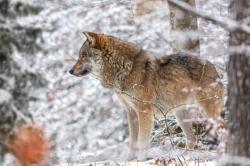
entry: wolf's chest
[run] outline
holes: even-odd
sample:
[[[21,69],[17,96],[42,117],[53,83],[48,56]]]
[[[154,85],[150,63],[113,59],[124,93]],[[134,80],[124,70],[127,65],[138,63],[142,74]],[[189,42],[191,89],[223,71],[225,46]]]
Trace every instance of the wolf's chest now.
[[[120,92],[119,94],[118,92],[118,97],[119,97],[122,103],[125,107],[131,108],[135,110],[142,110],[148,108],[150,105],[150,107],[154,105],[152,99],[147,96],[143,95],[144,94],[140,94],[125,92]]]

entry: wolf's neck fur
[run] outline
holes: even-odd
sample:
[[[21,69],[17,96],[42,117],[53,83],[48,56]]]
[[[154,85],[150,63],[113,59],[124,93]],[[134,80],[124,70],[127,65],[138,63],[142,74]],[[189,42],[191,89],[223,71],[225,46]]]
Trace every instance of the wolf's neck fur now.
[[[130,75],[132,70],[134,66],[134,60],[137,55],[141,53],[141,48],[137,47],[135,44],[119,40],[119,39],[110,38],[109,41],[105,41],[109,43],[108,45],[103,45],[102,48],[104,55],[103,54],[104,60],[103,58],[104,63],[103,68],[101,73],[102,77],[102,83],[107,86],[112,87],[113,85],[113,88],[117,86],[120,88],[121,84],[125,81],[123,80]]]

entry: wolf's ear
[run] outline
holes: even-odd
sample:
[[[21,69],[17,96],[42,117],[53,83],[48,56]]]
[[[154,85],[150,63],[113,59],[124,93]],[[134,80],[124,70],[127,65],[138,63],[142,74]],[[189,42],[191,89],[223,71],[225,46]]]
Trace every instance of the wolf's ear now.
[[[97,34],[90,32],[83,32],[84,36],[86,37],[90,44],[90,45],[94,46],[96,42],[96,38]]]

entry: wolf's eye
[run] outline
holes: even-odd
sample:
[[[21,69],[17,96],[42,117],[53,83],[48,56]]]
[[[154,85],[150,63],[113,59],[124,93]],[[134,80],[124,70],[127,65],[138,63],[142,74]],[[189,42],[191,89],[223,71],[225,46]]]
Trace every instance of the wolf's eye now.
[[[87,38],[83,44],[85,47],[86,45],[89,46],[90,44],[90,42]]]

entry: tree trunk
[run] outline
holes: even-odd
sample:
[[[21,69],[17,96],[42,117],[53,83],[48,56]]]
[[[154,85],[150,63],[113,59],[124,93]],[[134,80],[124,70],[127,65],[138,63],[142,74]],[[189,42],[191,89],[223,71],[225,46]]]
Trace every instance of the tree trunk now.
[[[199,55],[200,50],[199,43],[198,29],[197,22],[197,17],[176,7],[170,3],[169,4],[170,21],[171,27],[171,35],[174,42],[173,43],[173,47],[175,52],[178,51],[189,51],[193,53],[195,53]],[[182,0],[193,6],[195,6],[195,0]]]
[[[189,51],[190,53],[199,54],[200,53],[199,40],[198,30],[197,17],[187,12],[183,11],[177,7],[169,3],[169,13],[170,17],[171,31],[170,35],[173,41],[172,43],[172,47],[174,51],[174,52],[183,51]],[[162,0],[135,0],[135,19],[139,19],[147,14],[148,14],[154,11],[162,9],[163,4],[164,6],[164,1]],[[189,4],[195,6],[195,0],[183,0],[185,1]]]
[[[250,34],[245,33],[236,29],[230,33],[229,47],[230,49],[230,56],[228,66],[228,100],[227,105],[229,112],[229,138],[227,146],[227,152],[230,156],[239,157],[250,157],[250,94],[250,53],[247,49],[239,51],[239,46],[244,46],[249,49],[250,43]],[[241,21],[248,16],[250,16],[250,0],[231,0],[230,9],[230,13],[232,14],[232,18],[236,19],[237,21]],[[230,165],[241,165],[246,163],[240,163],[232,158]]]
[[[136,19],[137,19],[151,13],[152,12],[158,10],[162,7],[163,3],[163,0],[135,0],[135,13]]]

